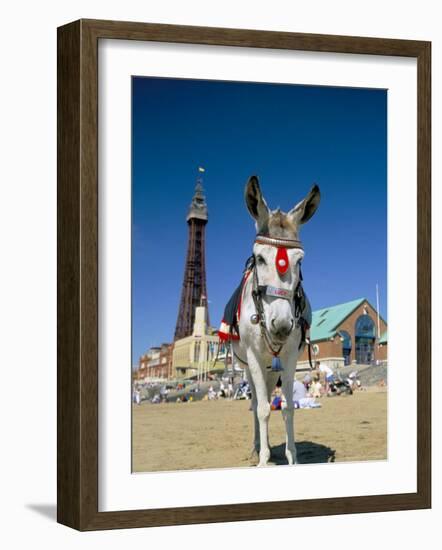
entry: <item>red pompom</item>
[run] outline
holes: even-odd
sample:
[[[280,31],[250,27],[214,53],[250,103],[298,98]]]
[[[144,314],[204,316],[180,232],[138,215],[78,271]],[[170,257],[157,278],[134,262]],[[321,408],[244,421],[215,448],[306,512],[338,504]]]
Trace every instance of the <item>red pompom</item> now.
[[[289,259],[288,257],[286,248],[280,246],[277,250],[276,258],[275,262],[276,264],[276,268],[281,275],[284,275],[287,271],[289,267]]]

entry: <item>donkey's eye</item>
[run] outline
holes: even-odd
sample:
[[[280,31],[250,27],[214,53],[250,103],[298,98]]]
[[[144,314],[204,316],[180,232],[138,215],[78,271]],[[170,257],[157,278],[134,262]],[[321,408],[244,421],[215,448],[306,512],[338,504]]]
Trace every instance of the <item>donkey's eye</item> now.
[[[257,263],[260,265],[266,265],[266,262],[264,258],[262,257],[264,256],[258,255],[257,258]]]

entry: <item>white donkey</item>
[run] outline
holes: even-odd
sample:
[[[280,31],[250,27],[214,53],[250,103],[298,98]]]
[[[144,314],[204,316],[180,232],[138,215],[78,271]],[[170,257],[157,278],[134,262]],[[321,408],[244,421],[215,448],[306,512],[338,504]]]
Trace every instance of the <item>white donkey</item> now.
[[[252,176],[246,185],[245,198],[248,209],[256,222],[257,234],[253,249],[253,254],[243,288],[240,317],[238,323],[240,338],[233,343],[235,355],[247,363],[246,371],[252,392],[252,405],[254,416],[254,452],[259,454],[259,466],[266,466],[270,457],[268,434],[268,424],[270,413],[270,395],[281,375],[282,389],[287,405],[282,412],[286,429],[286,456],[289,464],[296,464],[296,452],[294,434],[293,386],[297,360],[302,349],[307,327],[303,326],[302,309],[305,305],[306,299],[302,289],[300,264],[304,253],[299,237],[299,226],[309,220],[317,209],[320,199],[319,187],[314,185],[306,198],[287,213],[278,210],[270,211],[262,195],[257,176]]]

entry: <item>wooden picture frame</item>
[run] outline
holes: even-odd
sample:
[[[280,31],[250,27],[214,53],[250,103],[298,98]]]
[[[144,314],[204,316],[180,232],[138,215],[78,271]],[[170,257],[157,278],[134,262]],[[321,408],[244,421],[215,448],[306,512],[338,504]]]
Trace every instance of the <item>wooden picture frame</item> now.
[[[430,80],[431,46],[430,42],[322,35],[93,20],[80,20],[58,28],[58,411],[58,522],[80,530],[89,530],[248,520],[427,508],[431,506],[431,368],[431,257],[431,187],[430,171],[431,165],[431,84]],[[237,504],[107,512],[98,512],[98,144],[98,43],[100,39],[131,40],[338,53],[412,57],[417,59],[418,83],[417,203],[418,223],[417,264],[418,268],[417,339],[418,367],[417,390],[417,493]]]

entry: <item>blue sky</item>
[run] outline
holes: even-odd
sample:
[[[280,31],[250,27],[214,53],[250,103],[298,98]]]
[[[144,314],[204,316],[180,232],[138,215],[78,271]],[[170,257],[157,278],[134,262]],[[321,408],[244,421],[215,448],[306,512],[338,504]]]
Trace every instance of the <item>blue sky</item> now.
[[[150,346],[173,340],[182,282],[187,242],[186,214],[193,194],[198,166],[205,166],[204,185],[210,218],[206,230],[207,256],[206,270],[211,324],[218,326],[224,306],[239,281],[246,258],[250,255],[255,231],[244,202],[244,187],[249,175],[258,174],[264,195],[270,207],[288,210],[307,194],[313,182],[320,186],[322,197],[317,214],[300,230],[306,253],[303,263],[304,286],[315,309],[365,296],[375,306],[375,284],[380,283],[381,315],[387,318],[387,92],[382,90],[133,77],[132,115],[132,257],[133,365]]]

